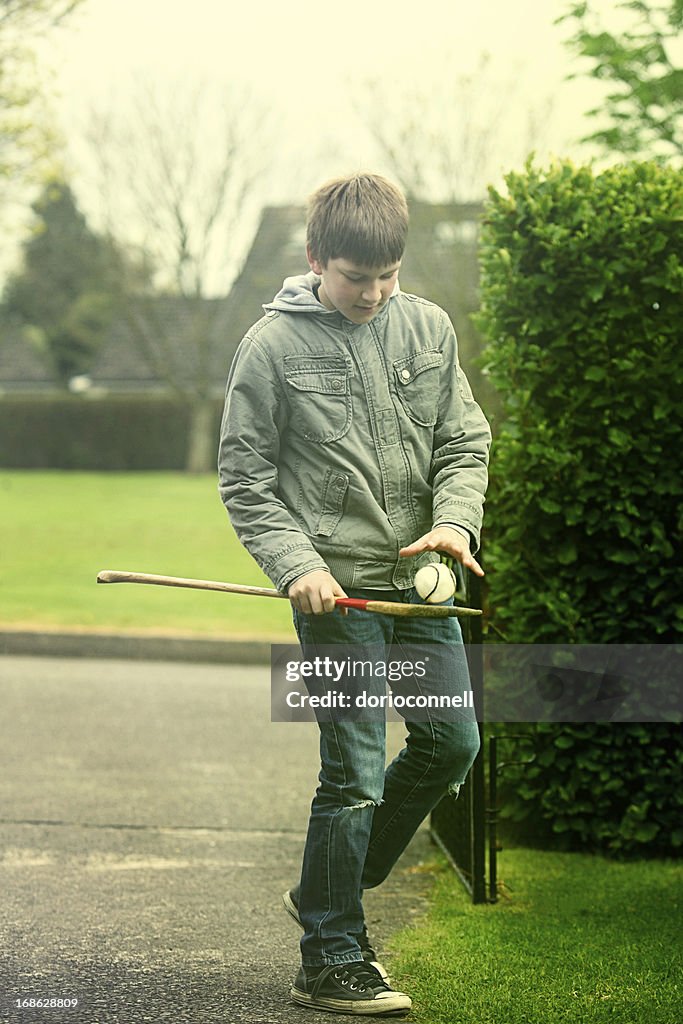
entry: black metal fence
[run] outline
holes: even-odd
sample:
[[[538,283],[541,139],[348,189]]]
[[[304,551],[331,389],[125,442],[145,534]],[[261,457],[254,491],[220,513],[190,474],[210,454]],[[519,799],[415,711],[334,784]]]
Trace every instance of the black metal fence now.
[[[511,760],[501,761],[499,757],[499,740],[516,740],[516,749],[531,740],[529,736],[487,730],[479,721],[480,749],[468,777],[457,798],[445,796],[432,812],[430,819],[431,837],[447,856],[474,903],[497,902],[499,890],[497,868],[500,847],[498,837],[498,779],[505,768],[513,764],[529,764],[534,757]],[[485,692],[482,617],[461,619],[474,699],[480,719],[484,719]],[[483,588],[479,578],[469,573],[466,585],[461,568],[455,565],[460,577],[459,594],[470,607],[483,608]]]

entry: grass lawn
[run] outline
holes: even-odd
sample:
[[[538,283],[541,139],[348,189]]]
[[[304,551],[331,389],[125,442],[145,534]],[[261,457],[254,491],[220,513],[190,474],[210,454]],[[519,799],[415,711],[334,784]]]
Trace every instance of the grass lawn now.
[[[417,1024],[629,1024],[676,1024],[683,1019],[681,984],[683,961],[681,918],[683,885],[683,865],[671,861],[618,863],[594,856],[505,848],[499,866],[510,892],[495,905],[472,906],[450,868],[443,866],[439,870],[427,919],[397,935],[391,945],[397,955],[390,962],[395,986],[409,992],[415,1006],[410,1019]]]
[[[285,641],[294,639],[289,601],[124,584],[97,587],[96,578],[99,569],[120,569],[272,586],[237,540],[218,495],[216,475],[192,476],[180,473],[94,473],[0,470],[0,626],[129,630],[250,637]]]

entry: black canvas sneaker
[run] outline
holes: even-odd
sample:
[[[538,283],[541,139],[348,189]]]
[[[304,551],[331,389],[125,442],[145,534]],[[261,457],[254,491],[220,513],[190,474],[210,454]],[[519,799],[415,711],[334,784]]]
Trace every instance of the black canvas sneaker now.
[[[365,962],[371,964],[379,973],[385,982],[389,981],[388,973],[385,968],[378,960],[375,952],[370,943],[367,931],[364,925],[363,931],[360,936],[356,936],[361,952],[362,957]],[[287,912],[296,922],[301,928],[302,926],[299,915],[298,904],[293,890],[289,890],[283,894],[282,899],[283,904]]]
[[[299,1004],[314,1008],[338,1013],[380,1016],[399,1016],[408,1012],[412,1004],[410,997],[403,993],[392,990],[375,968],[364,960],[345,964],[332,965],[320,968],[301,968],[295,980],[290,993],[292,999]]]

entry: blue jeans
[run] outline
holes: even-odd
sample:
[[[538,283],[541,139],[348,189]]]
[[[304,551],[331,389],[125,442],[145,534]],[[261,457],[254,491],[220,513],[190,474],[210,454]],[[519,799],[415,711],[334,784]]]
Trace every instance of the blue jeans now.
[[[313,967],[361,960],[358,938],[364,927],[362,891],[380,884],[387,876],[423,820],[447,791],[456,795],[479,749],[479,733],[474,710],[464,709],[446,714],[425,710],[418,714],[401,711],[407,730],[406,746],[385,770],[385,714],[358,720],[339,710],[319,717],[321,767],[318,787],[312,803],[298,895],[299,911],[304,931],[301,947],[303,965]],[[316,645],[371,645],[367,649],[384,649],[429,650],[429,678],[420,681],[420,691],[457,695],[470,688],[469,675],[458,619],[398,618],[350,609],[346,617],[338,611],[322,615],[303,615],[294,609],[294,621],[304,657],[314,653]],[[351,589],[348,596],[419,603],[415,590],[379,592]],[[308,679],[309,692],[314,692],[318,683]],[[401,686],[392,685],[395,694]]]

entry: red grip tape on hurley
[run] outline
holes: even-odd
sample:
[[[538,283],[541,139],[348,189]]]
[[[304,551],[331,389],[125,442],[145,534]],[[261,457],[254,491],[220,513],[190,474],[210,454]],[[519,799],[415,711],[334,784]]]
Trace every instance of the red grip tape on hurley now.
[[[350,598],[336,598],[336,605],[349,608],[355,608],[361,610],[365,610],[369,602],[368,599]]]

